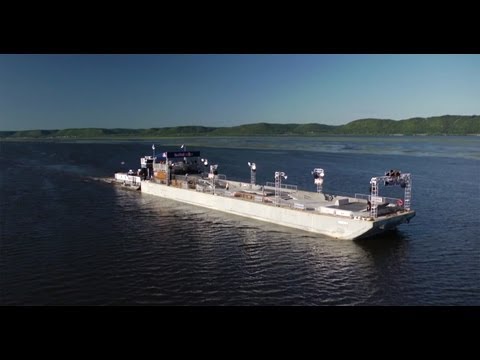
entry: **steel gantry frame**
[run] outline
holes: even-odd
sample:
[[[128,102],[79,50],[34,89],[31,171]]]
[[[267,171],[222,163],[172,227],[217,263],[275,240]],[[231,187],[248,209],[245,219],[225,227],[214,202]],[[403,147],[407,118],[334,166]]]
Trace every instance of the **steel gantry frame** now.
[[[386,176],[374,177],[370,179],[371,193],[370,199],[371,203],[371,210],[370,208],[372,218],[377,218],[378,214],[378,204],[382,203],[382,199],[379,195],[379,183],[383,182],[392,185],[400,185],[405,184],[405,188],[403,204],[403,208],[406,210],[410,210],[411,206],[412,188],[412,179],[410,173],[406,173],[398,176]]]

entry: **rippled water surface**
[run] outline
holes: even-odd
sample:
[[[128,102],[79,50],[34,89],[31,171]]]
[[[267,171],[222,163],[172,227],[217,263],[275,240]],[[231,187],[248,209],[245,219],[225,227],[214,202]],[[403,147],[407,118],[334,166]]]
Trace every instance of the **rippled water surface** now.
[[[393,167],[413,174],[413,207],[418,214],[409,224],[402,225],[397,232],[361,241],[342,241],[125,190],[90,180],[90,177],[108,176],[121,169],[123,160],[126,168],[138,169],[140,156],[151,153],[151,142],[0,142],[1,191],[0,224],[0,304],[31,305],[325,305],[480,305],[480,246],[479,242],[480,200],[479,137],[332,138],[167,139],[155,141],[158,151],[173,150],[185,142],[190,150],[199,150],[230,179],[249,181],[248,160],[258,165],[257,182],[273,181],[273,172],[280,169],[288,174],[288,182],[304,189],[315,190],[310,172],[315,166],[326,169],[325,192],[335,194],[367,193],[369,178]],[[385,195],[396,195],[400,189],[381,189]]]

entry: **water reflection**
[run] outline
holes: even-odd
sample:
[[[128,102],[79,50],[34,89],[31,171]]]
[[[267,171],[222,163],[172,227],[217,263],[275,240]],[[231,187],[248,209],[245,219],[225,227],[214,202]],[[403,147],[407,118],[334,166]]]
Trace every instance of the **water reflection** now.
[[[362,250],[364,254],[363,258],[365,263],[365,267],[369,269],[369,276],[365,277],[371,290],[371,295],[367,302],[379,304],[403,304],[408,303],[408,294],[404,292],[405,279],[413,278],[411,263],[409,263],[410,239],[407,234],[398,229],[375,237],[354,241],[357,247]]]
[[[380,256],[389,256],[393,255],[403,257],[405,256],[408,248],[408,244],[410,240],[408,235],[400,229],[396,229],[373,237],[353,241],[355,243],[373,258]]]

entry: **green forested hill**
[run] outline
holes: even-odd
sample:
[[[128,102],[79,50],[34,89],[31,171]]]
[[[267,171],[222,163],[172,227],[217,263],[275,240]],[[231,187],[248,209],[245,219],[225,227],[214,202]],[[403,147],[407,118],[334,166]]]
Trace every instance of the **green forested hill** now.
[[[365,119],[353,121],[336,129],[336,133],[367,135],[367,134],[378,135],[382,134],[389,135],[397,134],[412,135],[418,134],[441,135],[457,135],[480,134],[480,116],[457,116],[445,115],[445,116],[425,118],[413,118],[399,121],[375,119]]]
[[[335,126],[312,123],[308,124],[284,124],[258,123],[229,127],[186,126],[142,129],[115,129],[89,128],[54,130],[0,131],[0,138],[18,139],[23,138],[37,139],[48,138],[52,139],[79,138],[139,138],[189,136],[252,136],[256,135],[271,136],[309,136],[332,135],[395,135],[399,134],[408,135],[424,134],[429,135],[459,135],[480,134],[480,115],[464,116],[446,115],[437,117],[421,118],[414,118],[398,121],[386,119],[364,119],[356,120],[344,125]]]

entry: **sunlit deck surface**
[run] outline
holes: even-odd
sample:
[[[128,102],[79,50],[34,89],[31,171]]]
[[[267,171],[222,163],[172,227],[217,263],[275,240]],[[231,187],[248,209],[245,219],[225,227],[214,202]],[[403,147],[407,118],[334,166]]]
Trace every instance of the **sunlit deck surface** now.
[[[336,215],[343,214],[344,216],[361,217],[370,218],[370,212],[367,208],[367,198],[359,198],[299,190],[282,188],[279,194],[279,199],[278,206],[304,211],[320,212],[324,214],[333,214],[334,210]],[[247,183],[224,179],[215,179],[215,189],[212,180],[198,175],[189,175],[188,177],[182,176],[176,176],[170,185],[173,186],[187,188],[192,190],[215,194],[217,196],[235,197],[242,200],[259,202],[269,205],[275,206],[275,188],[271,186],[253,185]],[[393,203],[383,203],[378,205],[378,216],[394,213],[402,208]]]

